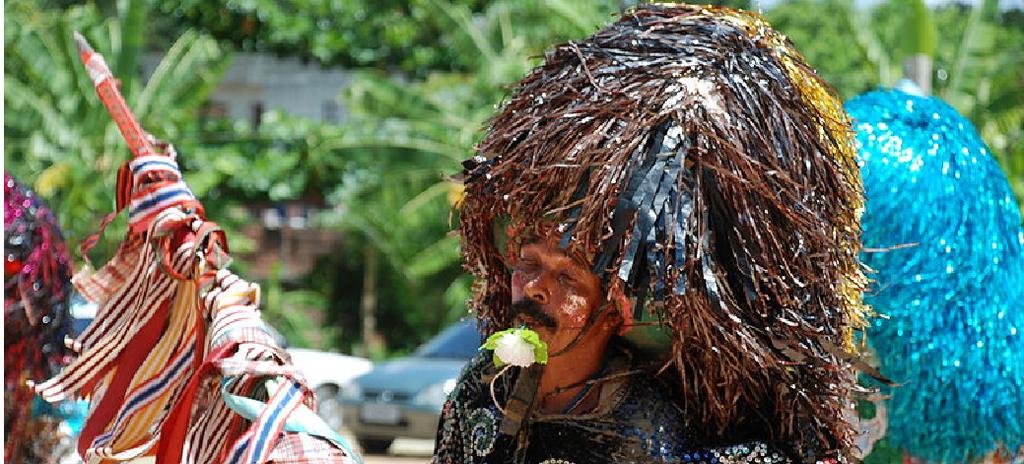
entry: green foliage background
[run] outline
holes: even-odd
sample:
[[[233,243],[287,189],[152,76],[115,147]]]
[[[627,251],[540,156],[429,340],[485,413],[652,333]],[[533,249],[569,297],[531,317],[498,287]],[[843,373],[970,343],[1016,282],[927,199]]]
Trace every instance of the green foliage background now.
[[[90,233],[112,204],[114,172],[127,155],[115,129],[95,97],[75,55],[69,32],[81,29],[114,66],[130,102],[148,129],[178,146],[188,182],[209,208],[211,217],[228,226],[235,249],[250,247],[236,230],[249,219],[238,207],[252,202],[315,199],[331,207],[315,224],[344,232],[344,244],[318,263],[315,273],[299,280],[268,279],[267,317],[298,345],[309,343],[302,334],[316,328],[287,308],[299,306],[321,311],[330,325],[323,347],[346,350],[361,348],[359,304],[368,250],[380,255],[377,316],[391,355],[408,351],[463,314],[471,283],[459,267],[457,239],[450,235],[450,208],[461,192],[442,178],[456,172],[509,86],[539,61],[545,49],[556,42],[585,37],[633,2],[604,0],[412,0],[408,1],[330,0],[98,0],[93,2],[12,0],[5,3],[5,168],[36,189],[54,206],[73,246]],[[858,9],[848,0],[784,0],[764,11],[769,20],[788,36],[844,98],[898,82],[901,61],[916,50],[934,51],[934,91],[970,118],[1002,162],[1018,195],[1024,192],[1024,13],[984,0],[975,7],[954,4],[927,10],[919,0],[893,0],[871,9]],[[355,71],[355,79],[340,97],[350,113],[343,124],[325,124],[275,112],[266,115],[259,130],[242,121],[199,119],[199,110],[230,64],[232,54],[250,51],[270,52]],[[138,64],[142,52],[166,52],[163,62],[149,82],[142,82]],[[111,229],[92,256],[98,263],[110,256],[124,229],[121,221]],[[750,2],[731,1],[728,5],[751,8]]]
[[[451,235],[451,207],[461,192],[442,177],[456,173],[510,85],[538,63],[546,48],[557,42],[585,37],[633,2],[605,0],[184,0],[10,0],[5,3],[4,168],[36,189],[55,210],[73,248],[112,210],[115,171],[128,156],[115,128],[98,102],[75,54],[70,31],[81,30],[110,61],[127,97],[147,129],[177,145],[189,185],[205,202],[211,218],[227,226],[234,250],[251,248],[238,228],[251,220],[240,207],[255,202],[313,199],[330,207],[313,225],[344,232],[343,244],[320,260],[314,273],[297,280],[284,280],[276,270],[265,282],[264,316],[296,345],[310,344],[309,332],[320,330],[323,348],[365,352],[359,308],[370,254],[378,257],[376,318],[387,345],[380,356],[404,354],[464,314],[471,283],[459,266],[458,239]],[[1024,195],[1024,11],[1000,8],[996,0],[983,0],[973,7],[954,3],[928,10],[920,0],[890,0],[870,9],[857,9],[850,0],[782,0],[764,13],[777,29],[784,31],[844,99],[899,81],[901,61],[912,53],[925,51],[934,57],[933,91],[970,118],[999,158],[1019,199]],[[235,52],[269,52],[355,71],[353,83],[339,96],[350,113],[342,124],[325,124],[271,111],[255,131],[244,121],[200,119],[199,110],[226,71]],[[123,218],[112,226],[91,257],[100,264],[110,257],[124,230]],[[144,52],[162,52],[165,58],[148,82],[142,82],[139,63]],[[898,462],[901,454],[882,442],[868,462]],[[751,8],[751,1],[734,0],[728,6]],[[244,275],[246,262],[235,265]],[[328,321],[320,328],[313,319]]]

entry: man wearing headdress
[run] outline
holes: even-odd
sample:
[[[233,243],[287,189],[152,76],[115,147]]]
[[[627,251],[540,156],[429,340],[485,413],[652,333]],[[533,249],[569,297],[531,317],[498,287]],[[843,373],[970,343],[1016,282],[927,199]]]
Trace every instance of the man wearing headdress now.
[[[483,352],[466,367],[441,414],[434,459],[438,463],[750,462],[819,461],[849,457],[854,437],[850,407],[854,387],[852,333],[863,322],[860,295],[864,279],[857,259],[862,193],[847,118],[838,100],[786,39],[756,15],[727,8],[651,5],[640,7],[582,41],[559,45],[518,85],[477,148],[478,156],[464,163],[465,196],[458,210],[464,257],[476,280],[472,304],[486,333],[494,334],[485,346],[493,349],[523,325],[534,329],[547,349],[531,363],[502,360],[498,349]]]

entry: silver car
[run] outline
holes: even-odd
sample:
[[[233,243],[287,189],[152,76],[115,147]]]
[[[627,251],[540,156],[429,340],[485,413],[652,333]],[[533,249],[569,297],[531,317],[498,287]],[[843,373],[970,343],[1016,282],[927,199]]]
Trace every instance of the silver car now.
[[[431,439],[435,437],[440,413],[448,394],[453,390],[462,367],[478,352],[481,339],[474,320],[464,320],[447,328],[409,356],[381,364],[342,388],[344,423],[355,436],[366,453],[385,453],[396,437]]]

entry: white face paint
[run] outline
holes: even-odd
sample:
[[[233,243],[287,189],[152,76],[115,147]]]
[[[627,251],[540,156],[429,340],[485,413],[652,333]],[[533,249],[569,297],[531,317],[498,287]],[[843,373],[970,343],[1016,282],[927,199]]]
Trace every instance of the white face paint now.
[[[586,298],[578,295],[567,295],[565,303],[561,306],[560,310],[568,319],[572,326],[581,327],[585,324],[587,318],[587,314],[586,310],[588,305]]]

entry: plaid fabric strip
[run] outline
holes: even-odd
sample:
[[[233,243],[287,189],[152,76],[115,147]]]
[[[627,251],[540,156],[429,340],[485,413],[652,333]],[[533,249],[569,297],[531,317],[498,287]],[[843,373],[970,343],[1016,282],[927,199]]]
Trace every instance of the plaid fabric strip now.
[[[305,390],[299,383],[291,381],[282,384],[268,402],[267,407],[251,427],[251,432],[246,434],[251,441],[246,448],[245,456],[242,461],[247,464],[261,464],[267,461],[289,415],[302,404]]]
[[[126,274],[142,263],[140,257],[144,243],[139,239],[123,241],[115,255],[105,266],[94,272],[87,268],[77,273],[72,279],[72,283],[83,297],[88,301],[95,303],[103,303],[110,299],[117,290],[121,288],[127,278]],[[101,317],[102,312],[97,312],[97,318]]]
[[[218,339],[218,345],[232,340],[255,344],[260,349],[266,351],[270,351],[279,356],[281,355],[280,350],[276,348],[267,350],[266,346],[274,346],[275,343],[273,339],[266,331],[265,326],[261,325],[253,325],[242,327],[238,327],[227,330],[223,337]]]
[[[354,464],[357,462],[348,456],[341,450],[322,438],[302,433],[288,432],[283,432],[272,452],[268,462],[276,464]]]
[[[293,365],[281,365],[276,362],[258,361],[253,361],[246,359],[240,359],[233,358],[220,361],[216,363],[221,372],[225,376],[251,375],[256,376],[284,376],[292,378],[298,378],[302,376]]]

